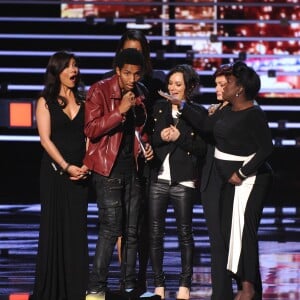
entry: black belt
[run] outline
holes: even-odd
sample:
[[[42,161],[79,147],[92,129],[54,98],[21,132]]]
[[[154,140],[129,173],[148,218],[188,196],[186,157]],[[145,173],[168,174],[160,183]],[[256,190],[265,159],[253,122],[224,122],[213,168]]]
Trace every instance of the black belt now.
[[[156,182],[158,183],[167,184],[171,186],[178,185],[178,182],[175,181],[171,182],[170,180],[162,179],[158,178]]]

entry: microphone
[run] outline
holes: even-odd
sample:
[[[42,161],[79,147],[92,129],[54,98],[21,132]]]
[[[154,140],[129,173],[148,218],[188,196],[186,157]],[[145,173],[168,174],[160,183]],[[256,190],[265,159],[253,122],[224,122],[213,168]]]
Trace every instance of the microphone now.
[[[134,82],[134,85],[131,91],[134,93],[135,97],[139,96],[140,93],[139,92],[138,86],[137,82]]]
[[[135,98],[139,96],[137,83],[135,81],[133,89],[131,90],[134,95]],[[131,106],[131,108],[134,118],[136,118],[136,114],[135,105],[133,106]]]

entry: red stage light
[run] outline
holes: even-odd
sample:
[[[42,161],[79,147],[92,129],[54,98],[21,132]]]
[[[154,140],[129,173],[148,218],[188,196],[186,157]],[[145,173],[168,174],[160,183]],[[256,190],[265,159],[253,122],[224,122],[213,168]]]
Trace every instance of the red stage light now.
[[[29,298],[29,294],[27,293],[22,293],[18,294],[12,294],[9,296],[9,300],[28,300]]]

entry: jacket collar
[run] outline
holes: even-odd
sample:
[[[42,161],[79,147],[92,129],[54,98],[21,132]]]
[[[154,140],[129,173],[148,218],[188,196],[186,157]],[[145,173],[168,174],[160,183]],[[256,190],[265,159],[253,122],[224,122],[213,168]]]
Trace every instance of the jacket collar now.
[[[121,89],[119,85],[118,77],[117,73],[110,78],[111,95],[111,98],[120,100],[122,98]]]

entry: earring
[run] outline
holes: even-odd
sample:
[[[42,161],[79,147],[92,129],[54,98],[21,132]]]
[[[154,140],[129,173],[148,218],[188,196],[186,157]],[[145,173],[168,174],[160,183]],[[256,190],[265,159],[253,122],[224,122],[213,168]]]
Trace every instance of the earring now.
[[[237,97],[239,97],[240,94],[238,92],[234,95]]]

